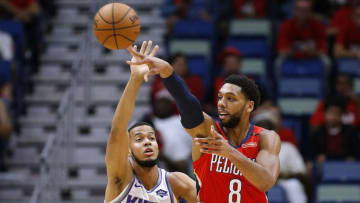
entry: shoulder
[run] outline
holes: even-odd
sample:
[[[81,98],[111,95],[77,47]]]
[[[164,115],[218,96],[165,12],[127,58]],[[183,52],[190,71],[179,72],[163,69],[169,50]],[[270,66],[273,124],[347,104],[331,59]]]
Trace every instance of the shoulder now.
[[[261,130],[258,134],[260,135],[258,136],[273,137],[273,138],[279,135],[273,130],[270,130],[256,126],[255,127],[261,128]]]
[[[168,180],[170,184],[172,189],[177,196],[185,191],[194,189],[195,191],[195,181],[193,180],[187,175],[181,172],[168,172]]]
[[[272,151],[276,153],[278,153],[280,152],[281,142],[280,137],[276,132],[272,130],[262,129],[263,130],[259,133],[260,139],[260,143],[261,149]]]
[[[168,172],[168,180],[172,187],[173,185],[176,186],[184,186],[181,184],[186,184],[186,181],[190,180],[188,179],[192,180],[189,176],[181,172]]]

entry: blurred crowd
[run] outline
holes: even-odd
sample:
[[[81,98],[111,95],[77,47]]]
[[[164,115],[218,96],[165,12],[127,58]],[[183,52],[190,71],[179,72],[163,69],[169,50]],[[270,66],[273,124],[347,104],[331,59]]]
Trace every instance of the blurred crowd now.
[[[258,125],[277,132],[282,140],[280,156],[281,168],[278,183],[286,192],[288,200],[292,203],[309,202],[313,200],[315,187],[321,176],[320,171],[322,164],[327,161],[341,161],[348,162],[360,160],[359,111],[359,99],[356,89],[356,75],[349,72],[342,72],[337,65],[337,60],[343,59],[352,60],[360,71],[360,0],[234,0],[230,1],[208,0],[163,0],[162,15],[167,20],[167,30],[164,38],[168,47],[168,60],[177,72],[184,80],[193,94],[201,101],[204,111],[211,115],[216,117],[217,93],[225,78],[231,74],[248,74],[242,70],[249,69],[243,63],[246,59],[255,57],[241,51],[237,46],[227,42],[231,34],[230,28],[233,21],[246,20],[267,20],[271,26],[271,36],[268,45],[269,52],[262,59],[266,65],[266,79],[260,78],[252,74],[247,75],[256,81],[262,93],[261,105],[252,113],[252,122]],[[163,161],[169,170],[191,171],[191,141],[185,136],[186,132],[180,130],[175,132],[181,134],[174,139],[174,132],[168,129],[181,129],[177,111],[174,101],[164,87],[160,78],[156,78],[152,84],[151,95],[153,113],[146,116],[147,120],[153,122],[158,131],[162,141]],[[320,96],[315,96],[317,103],[315,110],[308,115],[286,115],[279,106],[279,92],[278,87],[283,64],[289,60],[300,65],[304,61],[317,61],[322,70],[321,76],[316,76],[323,84]],[[212,50],[208,65],[205,69],[209,74],[205,76],[197,73],[201,66],[191,66],[190,60],[195,57],[185,52],[171,52],[172,41],[179,39],[179,28],[182,22],[200,22],[216,25],[213,31],[215,37],[209,39]],[[189,35],[181,38],[197,38],[189,27]],[[181,158],[174,158],[174,154],[182,154]],[[295,73],[294,79],[302,77],[300,72],[298,77]],[[311,72],[313,67],[309,67],[307,71]],[[286,125],[290,122],[297,125]],[[198,38],[204,34],[200,32]]]
[[[55,6],[53,1],[39,0],[2,0],[0,3],[0,172],[4,172],[8,170],[5,159],[12,154],[9,145],[10,138],[14,131],[18,131],[18,118],[25,110],[24,101],[25,88],[29,86],[29,75],[37,72],[40,64],[40,55],[44,47],[44,34],[49,28],[50,23],[46,19],[55,15]]]

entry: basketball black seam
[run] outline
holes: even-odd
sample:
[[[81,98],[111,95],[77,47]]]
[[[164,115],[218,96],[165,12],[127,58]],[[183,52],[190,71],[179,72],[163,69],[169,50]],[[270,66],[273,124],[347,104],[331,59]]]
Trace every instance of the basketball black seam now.
[[[104,22],[108,24],[113,24],[111,23],[106,20],[105,19],[101,14],[100,10],[98,13],[100,17]]]
[[[118,46],[116,35],[115,29],[114,14],[114,2],[112,5],[112,20],[113,24],[112,22],[113,28],[113,34],[115,42],[117,49],[119,49]]]
[[[126,37],[127,36],[125,36],[121,34],[115,34],[115,39],[116,37],[116,36],[120,36],[124,38],[125,39],[129,40],[129,41],[133,42],[135,41],[131,39]]]
[[[113,37],[113,35],[109,35],[109,36],[105,38],[102,44],[104,45],[107,40],[111,37]]]
[[[117,28],[114,29],[116,30],[121,30],[130,28],[140,26],[140,24],[136,24],[136,25],[121,27]],[[102,28],[98,29],[93,29],[96,31],[107,31],[114,30],[113,28],[107,28],[101,29]]]
[[[113,22],[116,24],[120,23],[128,14],[130,12],[131,8],[129,7],[125,14],[124,14],[122,18],[121,16],[121,19],[117,22]]]

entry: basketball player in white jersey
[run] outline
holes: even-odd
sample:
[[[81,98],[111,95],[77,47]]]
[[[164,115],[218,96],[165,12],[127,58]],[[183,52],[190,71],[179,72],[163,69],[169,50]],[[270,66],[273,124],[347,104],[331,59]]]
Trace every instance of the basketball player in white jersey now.
[[[184,198],[188,203],[197,202],[195,182],[185,174],[178,172],[166,172],[165,170],[158,168],[157,163],[159,152],[158,145],[156,140],[154,128],[150,125],[146,123],[138,123],[127,129],[128,124],[131,119],[134,110],[136,95],[142,83],[143,79],[147,80],[148,69],[147,65],[142,65],[138,66],[130,66],[131,72],[130,78],[122,95],[115,112],[112,122],[112,129],[107,143],[106,158],[106,162],[108,181],[105,197],[105,203],[149,203],[153,202],[160,203],[175,203]],[[155,46],[151,52],[152,42],[143,42],[140,52],[146,55],[154,56],[159,47]],[[134,58],[131,60],[135,61],[138,59]]]

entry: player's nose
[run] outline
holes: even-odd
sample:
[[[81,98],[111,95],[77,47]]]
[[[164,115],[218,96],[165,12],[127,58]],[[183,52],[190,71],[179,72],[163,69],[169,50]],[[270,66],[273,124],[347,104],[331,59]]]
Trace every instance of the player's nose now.
[[[151,146],[151,140],[146,138],[144,141],[144,145],[147,146]]]
[[[224,108],[225,106],[223,98],[222,98],[218,100],[217,106],[220,107]]]

